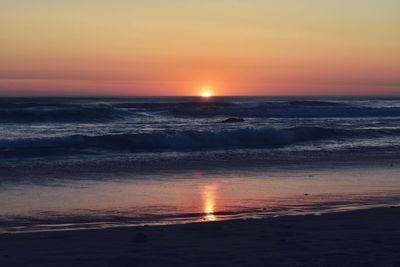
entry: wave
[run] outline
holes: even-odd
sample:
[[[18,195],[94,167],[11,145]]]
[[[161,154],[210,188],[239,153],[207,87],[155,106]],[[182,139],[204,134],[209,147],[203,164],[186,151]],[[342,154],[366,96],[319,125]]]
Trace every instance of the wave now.
[[[229,102],[188,102],[166,103],[119,103],[112,106],[132,110],[149,110],[164,111],[164,114],[176,117],[190,118],[219,117],[240,117],[263,118],[320,118],[337,117],[341,118],[362,117],[385,117],[400,116],[400,107],[363,106],[359,105],[351,105],[347,102],[311,100],[296,100],[292,101],[278,101],[256,102],[245,102],[241,103]]]
[[[330,138],[336,136],[343,135],[342,131],[334,129],[317,127],[296,127],[280,129],[265,127],[263,128],[245,128],[233,130],[209,131],[193,131],[193,130],[173,132],[163,132],[128,134],[120,134],[93,136],[75,135],[64,137],[32,139],[6,140],[0,141],[0,150],[2,155],[11,155],[52,154],[90,150],[123,151],[134,152],[170,150],[171,151],[246,148],[275,148],[306,141],[312,141]]]
[[[347,104],[336,102],[326,101],[308,100],[294,100],[296,101],[291,101],[287,102],[291,105],[300,106],[343,106]]]
[[[5,156],[11,155],[54,154],[61,154],[73,152],[98,151],[135,152],[178,151],[188,151],[245,148],[277,148],[295,144],[302,142],[339,139],[352,138],[375,138],[385,136],[396,136],[400,135],[400,128],[384,128],[344,129],[317,127],[293,127],[280,129],[269,127],[261,128],[243,128],[231,130],[205,131],[196,131],[192,130],[178,131],[168,131],[148,133],[116,134],[110,134],[94,136],[78,135],[74,135],[62,137],[42,138],[32,138],[0,141],[0,153]]]
[[[167,112],[171,110],[202,110],[220,108],[233,106],[233,103],[215,102],[192,102],[170,103],[105,103],[88,102],[84,103],[79,102],[77,103],[53,102],[0,102],[0,123],[46,123],[65,122],[76,123],[105,122],[137,116],[139,116],[145,112]]]
[[[303,103],[284,102],[282,103],[265,103],[249,105],[238,105],[229,107],[189,108],[169,109],[168,111],[171,115],[179,117],[213,117],[217,116],[236,117],[267,118],[327,118],[331,117],[342,118],[349,118],[358,117],[362,118],[371,117],[393,117],[400,116],[400,107],[385,107],[380,108],[376,107],[351,106],[342,104],[314,103],[316,102],[309,103],[301,102]]]
[[[262,118],[325,118],[334,117],[339,118],[364,117],[395,117],[400,116],[400,106],[365,106],[354,103],[335,101],[305,100],[236,102],[232,101],[201,101],[195,102],[191,101],[183,102],[152,102],[150,98],[147,102],[136,102],[128,100],[115,99],[101,100],[75,100],[65,99],[63,100],[29,101],[10,102],[0,101],[0,123],[49,123],[56,122],[75,123],[106,122],[129,119],[144,113],[159,116],[186,118],[225,117]]]

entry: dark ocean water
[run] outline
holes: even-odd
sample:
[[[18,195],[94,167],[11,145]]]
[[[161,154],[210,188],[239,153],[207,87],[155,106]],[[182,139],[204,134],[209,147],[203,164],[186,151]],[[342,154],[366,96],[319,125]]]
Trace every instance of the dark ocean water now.
[[[327,150],[384,148],[389,149],[397,148],[400,132],[400,99],[336,98],[285,98],[251,97],[217,97],[209,99],[182,97],[170,98],[22,98],[0,99],[0,154],[2,158],[19,157],[30,157],[60,155],[64,156],[90,153],[92,155],[100,154],[178,151],[187,151],[241,149],[287,148],[288,150],[311,149]],[[222,123],[230,117],[243,118],[244,122],[230,123]]]
[[[44,224],[51,228],[55,225],[91,223],[98,225],[103,221],[120,225],[127,218],[142,222],[179,221],[192,216],[198,221],[205,214],[222,217],[227,215],[271,213],[264,204],[267,198],[271,204],[279,198],[279,204],[269,208],[282,211],[294,204],[287,199],[295,199],[311,209],[324,210],[320,204],[328,200],[338,204],[351,203],[354,195],[343,197],[342,193],[367,194],[356,198],[358,204],[397,204],[399,184],[397,177],[397,166],[400,161],[400,99],[396,98],[215,97],[211,98],[187,97],[144,97],[136,98],[0,98],[0,226],[8,227]],[[312,191],[320,201],[299,200],[299,196]],[[212,211],[207,211],[206,201],[214,202]],[[274,191],[269,187],[278,182]],[[236,122],[225,122],[234,117]],[[251,180],[251,186],[242,191]],[[182,194],[182,198],[176,198],[175,194]]]

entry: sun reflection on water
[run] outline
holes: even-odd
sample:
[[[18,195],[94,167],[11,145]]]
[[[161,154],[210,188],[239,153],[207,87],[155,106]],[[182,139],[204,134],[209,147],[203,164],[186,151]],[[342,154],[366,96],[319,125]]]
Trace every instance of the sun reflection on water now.
[[[213,221],[217,220],[217,218],[215,214],[216,198],[217,190],[217,186],[215,185],[208,185],[203,187],[202,195],[203,197],[203,210],[204,214],[205,214],[203,219],[206,221]]]

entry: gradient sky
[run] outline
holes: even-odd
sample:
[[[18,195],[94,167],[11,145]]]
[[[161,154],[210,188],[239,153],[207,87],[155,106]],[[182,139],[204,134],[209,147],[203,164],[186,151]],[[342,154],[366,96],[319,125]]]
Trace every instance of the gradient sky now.
[[[250,1],[234,0],[148,0],[144,1],[108,0],[0,0],[0,95],[198,95],[204,86],[212,87],[214,94],[225,95],[400,95],[400,0],[254,0]]]

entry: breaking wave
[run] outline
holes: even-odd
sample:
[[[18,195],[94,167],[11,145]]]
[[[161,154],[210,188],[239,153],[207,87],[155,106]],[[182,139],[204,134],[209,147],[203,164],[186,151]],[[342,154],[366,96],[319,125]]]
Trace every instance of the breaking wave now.
[[[178,131],[168,131],[148,133],[124,134],[111,134],[94,136],[76,135],[61,137],[11,140],[4,140],[0,141],[0,151],[2,155],[9,156],[14,155],[23,156],[46,154],[61,154],[74,152],[79,153],[90,151],[138,152],[165,151],[188,151],[243,148],[277,148],[308,141],[328,140],[338,138],[349,138],[378,137],[384,135],[400,135],[400,129],[376,129],[348,130],[318,127],[295,127],[279,129],[270,127],[265,127],[261,128],[243,128],[231,130],[207,131],[196,131],[192,130]]]

